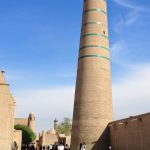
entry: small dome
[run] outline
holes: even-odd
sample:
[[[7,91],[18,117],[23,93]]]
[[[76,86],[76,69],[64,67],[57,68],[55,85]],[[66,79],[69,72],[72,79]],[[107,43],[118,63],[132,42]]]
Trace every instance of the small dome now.
[[[60,139],[61,138],[65,138],[66,137],[65,134],[59,134]]]
[[[46,132],[49,134],[56,134],[56,132],[54,128],[52,129],[51,129],[48,131]]]
[[[31,115],[35,115],[35,113],[33,112],[28,113]]]

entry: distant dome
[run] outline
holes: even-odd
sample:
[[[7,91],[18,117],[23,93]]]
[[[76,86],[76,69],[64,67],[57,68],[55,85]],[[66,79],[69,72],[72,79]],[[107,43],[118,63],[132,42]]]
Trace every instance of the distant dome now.
[[[54,128],[52,129],[51,129],[48,131],[46,132],[49,134],[56,134],[56,132]]]
[[[59,134],[60,139],[61,138],[65,138],[66,137],[65,134]]]
[[[35,115],[35,113],[33,112],[28,113],[31,115]]]

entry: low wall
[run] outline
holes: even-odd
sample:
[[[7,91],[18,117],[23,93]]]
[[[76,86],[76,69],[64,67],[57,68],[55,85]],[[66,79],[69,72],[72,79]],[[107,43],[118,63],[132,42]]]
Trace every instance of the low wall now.
[[[145,114],[121,120],[110,123],[109,124],[110,142],[110,144],[112,148],[112,150],[150,150],[150,113],[146,114]]]
[[[22,131],[20,130],[14,130],[14,142],[15,140],[18,146],[18,150],[21,150],[22,138]]]

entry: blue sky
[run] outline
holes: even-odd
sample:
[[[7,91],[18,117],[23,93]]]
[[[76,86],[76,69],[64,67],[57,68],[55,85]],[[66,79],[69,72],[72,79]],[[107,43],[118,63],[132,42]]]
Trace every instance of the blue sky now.
[[[82,11],[82,0],[67,0],[63,1],[59,0],[31,0],[22,1],[16,0],[7,0],[1,1],[0,10],[0,68],[6,71],[6,79],[10,84],[11,90],[17,102],[16,115],[18,117],[26,117],[30,111],[34,111],[36,113],[37,123],[37,130],[48,129],[52,126],[52,122],[55,116],[60,120],[66,116],[72,117],[72,108],[73,102],[75,81],[80,32]],[[109,30],[112,72],[113,93],[114,111],[114,118],[116,119],[150,111],[146,104],[150,104],[150,98],[148,80],[150,83],[150,34],[150,1],[134,0],[108,0]]]

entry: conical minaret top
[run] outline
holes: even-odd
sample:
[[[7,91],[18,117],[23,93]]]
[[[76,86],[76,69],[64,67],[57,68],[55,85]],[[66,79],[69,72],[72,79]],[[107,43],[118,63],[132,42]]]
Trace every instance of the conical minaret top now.
[[[109,144],[108,143],[108,137],[105,131],[108,123],[112,120],[112,96],[111,89],[110,66],[110,62],[109,39],[108,32],[107,13],[106,0],[84,0],[83,16],[82,21],[82,26],[80,42],[79,54],[77,76],[76,87],[74,107],[73,122],[72,134],[71,141],[71,149],[76,150],[78,149],[80,143],[85,142],[87,146],[86,150],[103,150],[108,149]]]
[[[8,84],[6,82],[3,74],[6,73],[4,71],[0,70],[0,85],[3,85],[1,84],[6,85]]]
[[[2,91],[1,94],[5,94],[3,95],[7,96],[7,98],[10,103],[10,105],[15,105],[15,100],[11,93],[9,89],[9,85],[6,81],[4,75],[5,71],[1,70],[0,71],[0,90]],[[8,98],[9,97],[11,98]],[[3,99],[4,101],[4,98]]]

